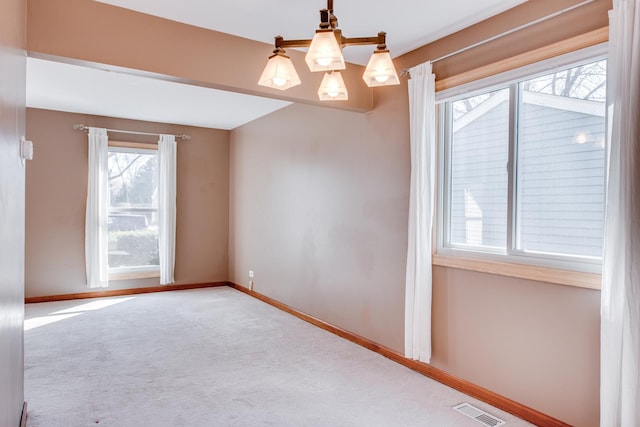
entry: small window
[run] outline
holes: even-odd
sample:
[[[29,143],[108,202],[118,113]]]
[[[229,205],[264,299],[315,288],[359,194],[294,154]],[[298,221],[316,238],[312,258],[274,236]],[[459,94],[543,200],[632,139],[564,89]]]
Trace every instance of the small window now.
[[[121,273],[159,271],[158,232],[158,187],[159,179],[157,150],[136,148],[109,147],[108,165],[109,181],[109,215],[108,219],[109,243],[108,259],[110,273]]]
[[[584,264],[598,264],[602,255],[605,190],[605,125],[606,59],[566,67],[445,102],[442,118],[444,163],[441,172],[441,236],[439,248],[443,253],[465,251],[515,257],[521,262],[583,270],[593,270]]]

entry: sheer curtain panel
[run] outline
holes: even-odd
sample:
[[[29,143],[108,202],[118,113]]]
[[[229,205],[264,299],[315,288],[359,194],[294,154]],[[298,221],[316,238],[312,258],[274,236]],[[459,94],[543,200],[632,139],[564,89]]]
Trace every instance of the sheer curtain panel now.
[[[640,181],[640,0],[614,0],[610,18],[608,81],[608,116],[609,120],[607,182],[607,192],[603,265],[603,279],[601,295],[601,385],[600,402],[602,427],[640,427]]]
[[[174,283],[176,220],[176,186],[177,144],[173,135],[161,135],[158,144],[159,168],[160,168],[159,181],[159,215],[158,213],[159,241],[160,281],[161,284],[169,284]]]
[[[108,211],[109,199],[108,176],[108,138],[106,129],[91,127],[88,133],[88,183],[85,228],[85,256],[87,279],[87,286],[93,288],[108,287]]]
[[[431,356],[432,255],[431,249],[435,185],[435,77],[432,73],[431,63],[427,62],[410,69],[411,78],[408,83],[410,112],[410,129],[411,169],[407,264],[406,270],[405,323],[405,357],[429,363]]]

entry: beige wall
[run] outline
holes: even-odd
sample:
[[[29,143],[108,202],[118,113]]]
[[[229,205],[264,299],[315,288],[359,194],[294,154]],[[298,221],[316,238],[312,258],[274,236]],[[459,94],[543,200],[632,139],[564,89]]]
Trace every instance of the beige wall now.
[[[328,322],[394,348],[402,347],[402,315],[404,300],[402,281],[406,251],[406,214],[409,161],[404,140],[408,126],[404,120],[377,122],[384,111],[403,109],[390,97],[388,106],[379,105],[375,113],[352,113],[295,104],[231,132],[230,280],[247,286],[249,269],[254,271],[255,290]]]
[[[435,266],[433,278],[433,365],[458,377],[479,385],[576,426],[599,426],[599,362],[600,292],[592,290]]]
[[[26,64],[24,50],[26,43],[26,0],[2,0],[0,19],[0,426],[19,426],[24,398],[23,379],[23,331],[24,265],[25,167],[19,155],[19,141],[21,136],[25,134],[25,88]]]
[[[161,133],[191,134],[192,140],[178,142],[176,261],[175,278],[178,284],[223,281],[227,279],[228,252],[228,197],[229,131],[152,123],[34,109],[27,109],[27,133],[34,142],[35,155],[27,170],[26,261],[25,284],[27,297],[96,291],[86,287],[84,256],[84,222],[87,180],[87,137],[85,133],[71,129],[73,124],[80,123],[90,126]],[[123,281],[111,281],[108,289],[156,286],[159,282],[158,278]],[[110,134],[111,139],[133,141],[154,141],[158,138],[116,134]]]
[[[410,173],[407,87],[405,79],[399,87],[377,89],[374,111],[364,114],[343,112],[312,106],[294,105],[231,131],[230,280],[247,286],[249,268],[255,272],[255,290],[295,308],[394,349],[403,352],[404,294],[409,177]],[[433,366],[576,426],[597,426],[599,414],[599,291],[440,267],[434,267]],[[545,24],[544,41],[552,42],[606,25],[606,11],[611,2],[600,0],[587,8]],[[484,23],[397,59],[397,68],[410,67],[452,49],[457,44],[468,45],[505,29]],[[495,20],[516,25],[553,11],[545,1],[532,1]],[[537,46],[528,39],[540,31],[536,28],[502,44],[514,43],[503,55],[515,54]],[[444,64],[440,66],[439,78],[453,74]],[[478,66],[487,60],[482,48],[475,62]],[[578,1],[561,1],[554,8],[566,7]]]

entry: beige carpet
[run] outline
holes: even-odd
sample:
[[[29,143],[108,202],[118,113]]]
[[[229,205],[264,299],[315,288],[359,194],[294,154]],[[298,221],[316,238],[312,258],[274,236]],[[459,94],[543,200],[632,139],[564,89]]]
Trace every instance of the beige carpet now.
[[[26,305],[25,342],[25,392],[28,405],[28,427],[139,426],[454,426],[478,427],[483,425],[452,410],[452,406],[467,401],[506,421],[508,426],[530,425],[510,415],[472,399],[363,348],[333,335],[230,288],[221,288],[168,292],[137,296],[32,304]]]

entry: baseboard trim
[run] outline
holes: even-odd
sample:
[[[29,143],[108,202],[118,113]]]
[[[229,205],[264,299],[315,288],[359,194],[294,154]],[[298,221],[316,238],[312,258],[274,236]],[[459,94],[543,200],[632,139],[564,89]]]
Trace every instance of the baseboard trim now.
[[[25,298],[25,304],[59,301],[93,298],[134,295],[139,294],[161,292],[204,288],[226,286],[229,282],[209,282],[205,283],[183,284],[162,285],[150,287],[123,289],[98,291],[78,293],[53,295],[48,296],[30,297]]]
[[[404,366],[452,388],[514,415],[539,427],[571,427],[570,425],[550,416],[484,388],[449,374],[428,364],[409,359],[397,352],[370,340],[330,324],[307,314],[301,312],[285,304],[264,295],[232,282],[228,282],[228,286],[273,306],[294,316],[370,350],[378,353]]]
[[[28,416],[27,408],[27,404],[26,400],[23,404],[23,406],[20,423],[20,427],[26,427],[27,418]]]

